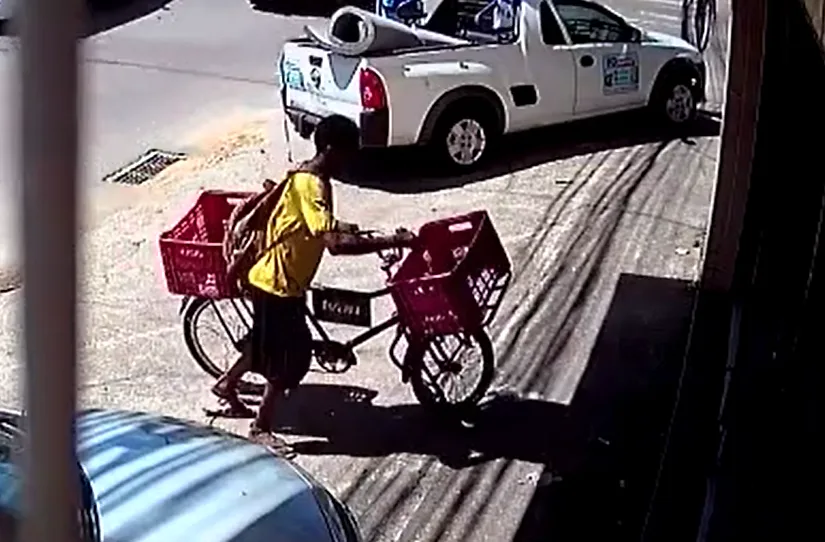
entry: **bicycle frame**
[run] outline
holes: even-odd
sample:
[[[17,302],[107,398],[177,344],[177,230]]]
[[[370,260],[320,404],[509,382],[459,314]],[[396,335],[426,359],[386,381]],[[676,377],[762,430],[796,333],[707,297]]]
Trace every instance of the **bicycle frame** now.
[[[327,322],[364,327],[368,328],[343,344],[346,348],[353,349],[398,324],[400,319],[396,313],[374,326],[365,326],[360,323],[341,321],[341,319],[319,317],[317,310],[313,311],[307,306],[307,316],[313,328],[320,337],[322,342],[327,343],[333,342],[332,338],[327,332],[322,323]],[[365,292],[316,287],[311,289],[313,297],[313,305],[317,305],[316,296],[323,292],[334,292],[338,294],[345,293],[349,295],[358,296],[364,301],[370,303],[375,299],[389,294],[390,289],[386,288]]]
[[[306,314],[312,328],[320,336],[320,340],[315,340],[316,345],[338,345],[351,352],[355,348],[398,324],[400,320],[396,313],[373,327],[372,322],[372,301],[390,293],[390,289],[386,287],[371,291],[360,291],[321,286],[314,286],[310,288],[313,311],[306,305]],[[252,326],[253,311],[250,302],[245,298],[229,299],[238,317],[245,325],[247,333],[236,340],[222,313],[212,301],[214,311],[222,327],[238,350]],[[359,327],[368,329],[343,343],[334,340],[322,325],[323,321]],[[392,269],[403,258],[403,249],[399,246],[375,252],[382,261],[381,269],[389,280],[392,275]],[[178,314],[183,314],[192,298],[186,295],[183,299]],[[370,230],[366,230],[359,233],[371,238],[377,232]]]
[[[364,331],[358,334],[343,344],[347,349],[353,349],[357,347],[398,324],[400,319],[396,313],[374,326],[367,326],[336,320],[321,318],[307,305],[306,314],[311,326],[320,337],[320,342],[325,343],[335,342],[324,326],[323,322],[336,323],[368,328]],[[252,316],[252,308],[250,302],[245,298],[239,298],[229,300],[237,315],[245,325],[248,332],[251,328]],[[344,292],[358,296],[370,302],[389,293],[390,289],[386,288],[365,292],[316,287],[310,290],[314,296],[319,292]],[[218,308],[214,307],[214,312],[227,335],[232,338],[233,334],[222,313]],[[180,315],[184,312],[190,301],[195,298],[185,297],[182,301],[179,311]],[[242,336],[236,342],[235,346],[243,340]]]

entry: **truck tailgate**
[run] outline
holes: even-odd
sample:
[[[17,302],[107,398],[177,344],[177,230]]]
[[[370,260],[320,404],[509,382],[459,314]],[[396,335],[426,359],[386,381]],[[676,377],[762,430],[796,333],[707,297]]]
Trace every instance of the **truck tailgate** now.
[[[322,117],[332,114],[340,114],[358,123],[361,110],[361,102],[359,80],[360,67],[366,63],[363,58],[342,56],[323,49],[306,42],[294,41],[285,43],[279,67],[281,83],[285,90],[285,106]]]

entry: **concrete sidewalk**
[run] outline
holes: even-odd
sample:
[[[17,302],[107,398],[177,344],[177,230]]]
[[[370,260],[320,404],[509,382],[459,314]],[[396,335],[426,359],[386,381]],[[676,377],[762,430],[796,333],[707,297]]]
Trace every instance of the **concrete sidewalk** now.
[[[393,154],[374,155],[370,174],[334,185],[340,218],[387,231],[401,225],[416,228],[426,221],[478,209],[488,209],[514,263],[515,280],[493,329],[498,361],[497,389],[504,395],[538,402],[540,409],[519,407],[497,422],[464,435],[432,427],[387,359],[388,335],[380,337],[358,349],[359,364],[344,376],[313,373],[279,414],[281,427],[303,452],[297,461],[352,504],[370,540],[511,540],[549,454],[535,437],[552,430],[552,423],[534,414],[562,407],[574,397],[622,272],[691,281],[695,277],[712,184],[716,144],[714,136],[658,144],[643,138],[613,138],[592,142],[592,133],[628,131],[622,124],[616,127],[584,128],[578,136],[569,129],[514,139],[502,158],[504,174],[493,172],[466,179],[422,178],[414,164],[400,168]],[[186,211],[202,188],[256,189],[262,177],[279,175],[286,167],[282,120],[278,111],[263,111],[224,120],[196,135],[198,152],[142,187],[121,187],[115,202],[87,214],[87,230],[83,244],[84,276],[81,299],[84,330],[81,342],[83,404],[148,410],[203,421],[202,407],[215,405],[207,390],[211,381],[198,369],[183,344],[177,298],[168,294],[161,275],[157,237]],[[19,291],[0,296],[0,404],[19,404],[19,329],[15,322]],[[366,257],[325,258],[318,282],[350,288],[373,288],[383,284],[376,258]],[[229,430],[244,432],[245,422],[221,422]],[[501,441],[496,432],[520,425],[521,429]],[[377,304],[376,318],[392,309],[386,304]],[[298,142],[297,157],[308,155],[306,143]]]

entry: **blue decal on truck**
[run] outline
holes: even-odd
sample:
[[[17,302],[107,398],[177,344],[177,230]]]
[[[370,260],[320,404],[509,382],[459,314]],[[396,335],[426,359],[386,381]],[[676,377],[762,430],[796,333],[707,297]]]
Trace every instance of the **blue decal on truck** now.
[[[639,91],[639,67],[638,56],[636,52],[628,52],[626,53],[605,55],[602,60],[603,84],[603,94],[610,95],[634,92]]]
[[[282,76],[284,84],[288,88],[296,90],[304,90],[305,88],[303,75],[298,65],[287,61],[282,64]]]

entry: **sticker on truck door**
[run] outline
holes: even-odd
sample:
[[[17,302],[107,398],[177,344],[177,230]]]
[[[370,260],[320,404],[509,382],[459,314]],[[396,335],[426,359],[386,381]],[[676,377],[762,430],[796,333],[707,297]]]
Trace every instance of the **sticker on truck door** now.
[[[299,90],[304,90],[304,78],[299,66],[297,64],[290,62],[284,62],[282,65],[282,75],[285,86],[290,89]]]
[[[629,52],[620,54],[609,54],[604,56],[602,60],[603,82],[603,93],[606,95],[611,95],[635,92],[639,91],[639,67],[638,56],[636,52]]]

